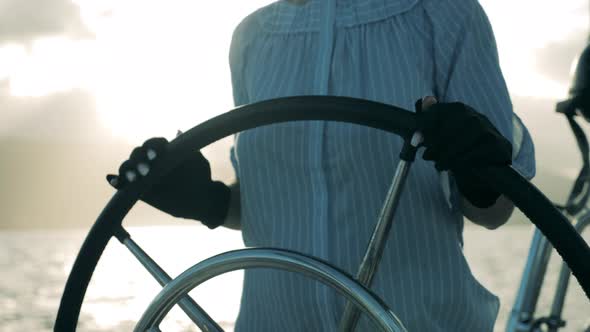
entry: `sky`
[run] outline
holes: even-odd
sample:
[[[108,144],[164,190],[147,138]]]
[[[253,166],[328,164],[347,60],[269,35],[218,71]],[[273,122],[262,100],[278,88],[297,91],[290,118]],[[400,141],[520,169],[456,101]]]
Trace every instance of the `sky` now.
[[[227,57],[232,30],[242,18],[254,10],[271,2],[267,0],[232,1],[152,0],[147,1],[129,0],[47,0],[40,2],[17,0],[0,0],[0,136],[40,136],[44,138],[63,139],[75,134],[91,139],[88,128],[59,130],[73,113],[84,112],[112,135],[136,144],[155,134],[170,135],[231,108],[231,94]],[[482,5],[490,17],[498,43],[503,71],[513,97],[563,98],[567,92],[571,62],[584,46],[588,28],[588,5],[586,0],[553,1],[547,0],[481,0]],[[36,120],[49,128],[30,131]]]
[[[97,113],[101,124],[113,135],[123,137],[134,144],[143,141],[148,135],[174,133],[178,129],[201,122],[232,107],[227,58],[232,30],[245,15],[269,1],[214,1],[204,4],[200,1],[145,1],[125,0],[121,1],[57,0],[38,2],[15,0],[0,0],[0,59],[0,103],[2,110],[0,117],[0,135],[27,135],[23,129],[20,133],[18,123],[32,117],[42,117],[43,107],[29,107],[28,103],[41,104],[54,102],[57,96],[65,109],[76,109],[80,112]],[[56,140],[67,134],[58,130],[53,133]],[[74,112],[65,110],[63,116]]]
[[[233,106],[228,61],[229,46],[233,29],[246,15],[272,1],[266,0],[224,0],[206,1],[184,0],[0,0],[0,227],[71,219],[70,224],[92,221],[113,192],[104,182],[104,175],[117,169],[133,147],[154,136],[173,138],[178,130],[185,130],[216,115],[230,110]],[[559,186],[560,195],[565,195],[580,167],[579,154],[565,120],[554,113],[554,103],[566,97],[570,80],[571,64],[586,44],[590,22],[587,0],[480,0],[492,24],[497,41],[502,69],[508,85],[516,112],[528,127],[536,146],[538,171],[536,181],[546,193]],[[226,140],[222,148],[205,150],[214,170],[214,177],[228,182],[233,176],[227,153],[231,140]]]

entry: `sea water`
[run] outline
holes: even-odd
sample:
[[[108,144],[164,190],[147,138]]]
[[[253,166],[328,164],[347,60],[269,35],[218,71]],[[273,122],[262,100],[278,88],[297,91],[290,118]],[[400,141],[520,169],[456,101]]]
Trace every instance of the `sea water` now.
[[[86,232],[81,230],[36,230],[32,231],[0,231],[0,332],[22,331],[48,331],[52,329],[57,309],[66,279]],[[112,239],[99,263],[87,292],[80,318],[78,331],[130,331],[149,303],[161,288],[121,244]],[[495,331],[503,331],[514,299],[532,236],[532,226],[520,224],[504,226],[493,232],[471,224],[465,227],[465,252],[473,272],[482,284],[500,297],[501,307]],[[243,247],[239,232],[224,230],[210,231],[200,226],[129,227],[134,240],[171,275],[175,276],[199,261],[218,253]],[[242,272],[235,272],[209,281],[190,293],[226,331],[231,331],[239,306]],[[567,295],[564,316],[568,323],[564,331],[583,331],[585,324],[590,323],[590,305],[576,281],[571,280]],[[540,314],[548,314],[560,266],[559,257],[554,254],[551,259],[542,296],[538,306]],[[163,331],[198,331],[179,309],[174,309],[162,326]]]

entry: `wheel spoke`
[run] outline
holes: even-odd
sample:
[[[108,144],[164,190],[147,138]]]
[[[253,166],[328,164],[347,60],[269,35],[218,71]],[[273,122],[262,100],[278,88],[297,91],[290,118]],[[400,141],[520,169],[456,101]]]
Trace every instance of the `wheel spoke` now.
[[[127,235],[124,239],[120,239],[122,243],[146,269],[163,288],[172,281],[172,278],[134,241]],[[223,329],[191,298],[188,294],[177,303],[185,313],[202,331],[209,332],[223,332]]]

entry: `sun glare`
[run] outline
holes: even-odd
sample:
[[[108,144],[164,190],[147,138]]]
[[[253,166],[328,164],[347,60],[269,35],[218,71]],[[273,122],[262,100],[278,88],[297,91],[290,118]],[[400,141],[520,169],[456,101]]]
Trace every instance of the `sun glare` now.
[[[35,40],[29,45],[8,45],[0,48],[0,80],[9,79],[11,95],[22,97],[36,97],[77,88],[87,89],[95,96],[97,111],[103,124],[113,135],[122,137],[135,144],[153,136],[172,137],[178,129],[185,130],[231,108],[232,100],[228,58],[229,45],[233,29],[243,17],[257,8],[271,2],[267,0],[250,1],[243,3],[221,1],[205,4],[188,0],[159,1],[106,1],[76,0],[83,20],[96,37],[91,40],[73,40],[63,37],[42,38]]]
[[[100,51],[100,64],[94,89],[97,101],[97,107],[103,120],[114,133],[137,143],[151,136],[171,136],[179,129],[185,130],[215,115],[227,110],[231,105],[231,90],[227,65],[227,52],[232,30],[217,31],[223,21],[217,22],[205,17],[200,3],[190,1],[174,1],[163,4],[158,2],[144,3],[127,3],[116,8],[102,24],[95,23],[98,44]]]
[[[10,78],[15,68],[22,66],[23,60],[26,56],[25,48],[23,46],[15,44],[10,44],[0,48],[0,80],[4,80]]]
[[[175,0],[164,2],[129,1],[116,7],[103,22],[95,21],[94,26],[100,51],[100,70],[97,74],[96,87],[97,107],[103,119],[116,135],[124,136],[135,144],[151,136],[172,137],[179,129],[185,130],[231,108],[232,100],[228,59],[229,45],[232,31],[239,19],[258,7],[250,1],[249,7],[230,5],[226,2],[217,2],[204,5],[200,2]],[[268,1],[257,1],[260,6]]]
[[[87,89],[95,96],[97,110],[105,127],[110,129],[113,135],[120,136],[135,144],[151,136],[173,136],[178,129],[185,130],[232,107],[230,79],[227,57],[232,30],[248,13],[271,2],[270,0],[197,2],[188,0],[152,1],[127,0],[123,1],[73,0],[79,5],[82,19],[96,37],[90,40],[73,40],[63,37],[41,38],[28,45],[8,45],[0,48],[0,80],[9,78],[11,95],[20,96],[39,96],[75,88]],[[535,53],[550,42],[564,40],[573,33],[585,28],[588,21],[585,0],[558,2],[547,0],[482,0],[482,4],[491,19],[498,42],[502,67],[512,95],[519,95],[561,98],[567,90],[567,84],[546,78],[535,66]]]
[[[54,37],[34,40],[26,52],[24,47],[12,46],[5,47],[8,51],[19,58],[13,58],[11,63],[10,84],[12,95],[24,97],[26,96],[33,97],[45,95],[75,88],[87,88],[89,78],[87,74],[92,63],[95,45],[90,41],[74,41],[61,37]]]

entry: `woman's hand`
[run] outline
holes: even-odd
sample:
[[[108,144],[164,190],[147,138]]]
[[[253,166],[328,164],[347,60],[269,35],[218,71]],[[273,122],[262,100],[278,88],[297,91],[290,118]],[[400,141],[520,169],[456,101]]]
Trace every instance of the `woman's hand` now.
[[[423,111],[418,115],[419,121],[419,127],[424,137],[425,152],[422,159],[434,161],[436,169],[440,171],[449,170],[453,174],[458,188],[464,198],[477,208],[487,208],[493,206],[501,195],[474,176],[471,170],[482,167],[511,165],[512,145],[507,139],[503,137],[486,116],[476,111],[469,106],[462,103],[436,103],[435,97],[427,97],[420,101]]]
[[[211,229],[223,224],[227,213],[230,199],[230,189],[223,183],[211,180],[211,172],[209,163],[201,153],[197,151],[181,164],[166,175],[147,192],[142,195],[140,199],[150,205],[160,210],[176,217],[199,220]],[[167,152],[169,142],[163,138],[153,138],[148,140],[140,147],[135,148],[128,159],[121,164],[118,175],[107,174],[107,180],[114,188],[119,189],[123,188],[131,183],[142,180]]]

